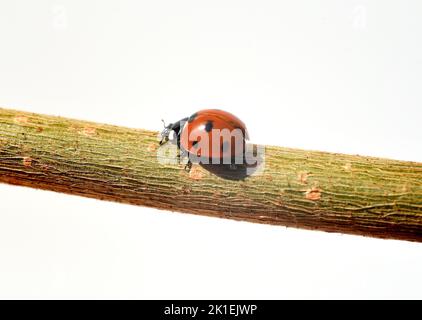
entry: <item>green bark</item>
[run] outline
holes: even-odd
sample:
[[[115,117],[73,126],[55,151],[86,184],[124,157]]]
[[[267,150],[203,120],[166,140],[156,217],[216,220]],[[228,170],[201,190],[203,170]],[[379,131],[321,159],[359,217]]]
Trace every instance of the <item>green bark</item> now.
[[[157,157],[158,144],[157,132],[133,129],[4,109],[0,109],[0,182],[50,190],[100,199],[146,206],[175,211],[285,226],[386,238],[422,241],[422,163],[408,162],[377,158],[292,149],[269,146],[265,146],[265,160],[262,173],[240,179],[241,175],[236,171],[227,170],[226,166],[202,166],[194,164],[190,172],[185,172],[184,165],[161,164]]]

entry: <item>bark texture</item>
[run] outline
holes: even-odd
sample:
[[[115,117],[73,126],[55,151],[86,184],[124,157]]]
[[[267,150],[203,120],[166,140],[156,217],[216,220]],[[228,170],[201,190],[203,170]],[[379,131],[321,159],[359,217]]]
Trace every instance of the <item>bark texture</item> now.
[[[245,177],[242,165],[234,170],[227,166],[199,165],[194,164],[190,172],[185,172],[183,164],[162,164],[163,156],[157,156],[158,148],[157,132],[148,131],[29,113],[0,108],[0,182],[37,188],[101,199],[182,212],[285,226],[386,238],[422,241],[422,163],[408,162],[385,159],[266,146],[262,173]]]

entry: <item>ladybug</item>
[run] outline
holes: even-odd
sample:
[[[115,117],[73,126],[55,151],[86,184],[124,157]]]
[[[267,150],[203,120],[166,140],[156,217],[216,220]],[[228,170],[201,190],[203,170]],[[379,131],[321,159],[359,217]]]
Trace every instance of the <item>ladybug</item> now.
[[[176,144],[180,151],[180,156],[188,156],[188,162],[185,169],[189,171],[193,162],[209,164],[222,164],[220,163],[229,164],[235,168],[234,161],[239,164],[239,159],[243,160],[245,149],[245,140],[249,139],[248,132],[244,123],[236,116],[226,111],[215,109],[206,109],[194,113],[189,117],[184,118],[174,123],[167,125],[161,133],[161,138],[160,145],[169,141],[171,132],[174,132],[174,137],[171,141]]]

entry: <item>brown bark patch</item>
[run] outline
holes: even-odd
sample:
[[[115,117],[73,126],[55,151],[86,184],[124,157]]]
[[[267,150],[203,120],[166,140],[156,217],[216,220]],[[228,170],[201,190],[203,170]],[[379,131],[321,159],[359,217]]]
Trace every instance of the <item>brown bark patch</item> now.
[[[404,185],[398,187],[397,190],[398,192],[407,193],[410,191],[410,188],[408,184],[404,184]]]
[[[344,170],[348,172],[352,171],[352,164],[350,162],[346,162],[343,167]]]
[[[196,165],[196,166],[194,165],[191,169],[189,173],[189,177],[194,180],[198,180],[202,179],[205,175],[204,171],[202,170],[200,166]]]
[[[45,170],[46,171],[50,169],[50,166],[46,164],[42,164],[41,166],[42,170]]]
[[[307,184],[307,179],[309,175],[307,172],[300,172],[298,175],[298,179],[300,183],[305,184]]]
[[[86,136],[94,136],[96,133],[96,129],[93,127],[86,127],[82,128],[82,129],[78,131],[78,133],[83,135]]]
[[[183,186],[182,187],[182,193],[185,194],[189,194],[193,191],[192,190],[191,186],[185,185]]]
[[[28,123],[28,117],[23,115],[19,115],[15,117],[14,120],[15,122],[20,123]]]
[[[33,159],[30,157],[23,157],[23,160],[22,161],[24,166],[26,167],[30,167],[32,165]]]
[[[321,199],[321,190],[315,187],[310,189],[305,192],[305,197],[306,199],[316,201]]]
[[[154,143],[152,143],[148,145],[147,150],[149,152],[155,152],[158,148],[158,144]]]

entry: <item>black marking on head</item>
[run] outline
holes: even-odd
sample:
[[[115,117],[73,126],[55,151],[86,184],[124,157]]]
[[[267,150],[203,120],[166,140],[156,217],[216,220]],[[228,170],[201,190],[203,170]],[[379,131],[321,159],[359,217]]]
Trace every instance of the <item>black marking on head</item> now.
[[[228,151],[229,146],[229,142],[228,141],[224,141],[221,146],[221,151],[223,152]]]
[[[188,119],[188,123],[190,123],[194,121],[198,114],[196,113],[192,114]]]
[[[213,121],[209,120],[209,122],[208,120],[205,126],[205,131],[207,132],[211,132],[211,131],[213,127]]]
[[[180,137],[179,137],[181,129],[182,129],[182,125],[186,122],[188,118],[184,118],[174,123],[170,123],[166,128],[167,129],[174,132],[177,137],[178,141],[178,145],[179,147],[179,143]]]
[[[192,147],[195,148],[199,147],[198,146],[198,141],[193,141],[192,143]]]

